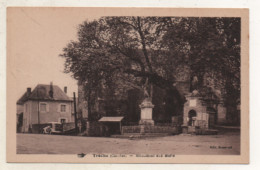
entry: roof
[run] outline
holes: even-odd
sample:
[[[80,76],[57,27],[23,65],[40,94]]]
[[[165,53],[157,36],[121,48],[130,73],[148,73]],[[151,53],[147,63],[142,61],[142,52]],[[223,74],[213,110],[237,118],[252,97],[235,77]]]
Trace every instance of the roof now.
[[[49,94],[50,88],[52,86],[48,85],[38,84],[40,85],[37,85],[35,89],[32,92],[29,98],[30,99],[42,99],[49,100],[47,99],[52,100],[64,100],[71,101],[71,100],[58,86],[54,85],[52,85],[53,87],[53,98],[51,98]]]
[[[18,105],[22,105],[28,98],[27,92],[25,92],[22,96],[17,102]]]
[[[51,85],[38,84],[30,94],[28,95],[26,91],[23,96],[17,101],[17,104],[23,104],[25,101],[30,100],[45,100],[68,101],[72,101],[58,86],[54,85],[52,85],[53,93],[53,97],[50,97],[49,92],[51,88]]]
[[[125,117],[103,117],[98,121],[101,122],[118,122],[123,121],[121,120]]]

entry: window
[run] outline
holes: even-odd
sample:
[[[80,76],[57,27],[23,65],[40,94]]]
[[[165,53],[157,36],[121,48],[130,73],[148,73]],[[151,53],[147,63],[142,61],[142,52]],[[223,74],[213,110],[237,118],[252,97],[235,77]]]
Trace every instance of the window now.
[[[61,107],[61,112],[66,112],[66,105],[62,104],[60,105]]]
[[[42,112],[46,112],[47,110],[47,104],[45,103],[40,103],[40,111]]]
[[[55,131],[62,131],[63,129],[63,128],[62,124],[55,124]],[[62,122],[61,121],[61,123],[62,123]]]
[[[65,123],[66,121],[66,119],[60,119],[60,123]]]
[[[60,122],[62,124],[68,122],[68,118],[62,117],[61,116],[58,120],[58,122]]]

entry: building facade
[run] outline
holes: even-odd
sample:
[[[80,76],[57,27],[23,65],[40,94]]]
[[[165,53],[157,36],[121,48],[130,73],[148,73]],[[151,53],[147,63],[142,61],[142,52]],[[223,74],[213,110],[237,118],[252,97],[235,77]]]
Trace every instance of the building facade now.
[[[72,121],[73,111],[73,101],[67,96],[66,91],[67,93],[67,88],[65,87],[63,92],[59,87],[55,85],[49,84],[51,85],[38,84],[32,92],[31,88],[27,88],[26,93],[19,99],[17,103],[22,104],[23,108],[23,112],[22,125],[21,132],[31,132],[33,125],[38,124],[43,124],[51,122],[59,122],[63,123]]]

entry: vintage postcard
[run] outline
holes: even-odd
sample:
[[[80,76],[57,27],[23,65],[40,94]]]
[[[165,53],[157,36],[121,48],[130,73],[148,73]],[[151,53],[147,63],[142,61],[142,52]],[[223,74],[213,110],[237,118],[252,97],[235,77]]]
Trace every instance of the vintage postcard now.
[[[7,13],[7,162],[47,162],[82,163],[228,163],[245,164],[249,163],[249,9],[169,8],[111,8],[47,7],[8,7]]]

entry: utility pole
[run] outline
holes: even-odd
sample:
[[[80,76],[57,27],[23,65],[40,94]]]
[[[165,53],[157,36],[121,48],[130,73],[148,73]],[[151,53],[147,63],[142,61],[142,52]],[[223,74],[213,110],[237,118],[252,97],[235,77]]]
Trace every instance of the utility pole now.
[[[77,116],[76,105],[76,101],[75,92],[73,92],[73,96],[74,108],[74,117],[75,123],[75,127],[76,135],[78,133],[77,120]]]

